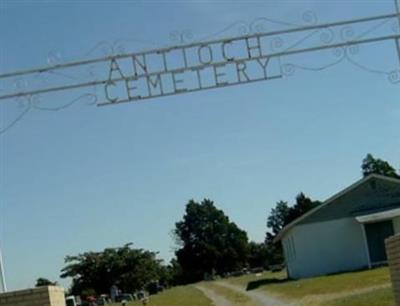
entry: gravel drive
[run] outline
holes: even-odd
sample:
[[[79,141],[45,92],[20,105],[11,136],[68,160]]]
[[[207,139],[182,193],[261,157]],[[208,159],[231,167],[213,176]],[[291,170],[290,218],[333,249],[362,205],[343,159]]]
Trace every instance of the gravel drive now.
[[[205,288],[201,286],[197,285],[198,286],[194,286],[201,291],[213,302],[215,306],[233,306],[233,303],[221,296],[217,294],[212,290]]]
[[[247,291],[243,288],[239,286],[230,284],[222,281],[216,283],[219,285],[235,291],[239,292],[248,296],[261,305],[266,306],[296,306],[296,304],[284,302],[268,295],[268,293],[264,292],[260,292],[255,290],[249,291]]]

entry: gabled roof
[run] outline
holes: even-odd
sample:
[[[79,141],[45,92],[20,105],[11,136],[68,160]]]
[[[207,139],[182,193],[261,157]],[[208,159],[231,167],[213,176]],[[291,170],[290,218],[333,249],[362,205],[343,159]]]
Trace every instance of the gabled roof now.
[[[400,179],[385,176],[376,174],[372,174],[359,180],[348,187],[329,198],[320,205],[306,213],[300,217],[296,219],[282,229],[276,237],[275,236],[274,242],[280,241],[286,234],[290,230],[295,226],[306,218],[310,216],[331,203],[332,202],[353,190],[359,186],[372,179],[383,180],[400,184]]]

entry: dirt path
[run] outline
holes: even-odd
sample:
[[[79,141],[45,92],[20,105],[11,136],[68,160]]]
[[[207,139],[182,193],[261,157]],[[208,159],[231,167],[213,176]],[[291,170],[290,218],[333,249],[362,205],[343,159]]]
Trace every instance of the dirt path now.
[[[217,294],[212,290],[208,289],[198,285],[194,286],[201,291],[212,301],[215,306],[233,306],[233,303],[232,303],[223,297]]]
[[[282,301],[268,295],[269,294],[265,292],[251,291],[247,291],[243,288],[239,286],[228,283],[222,281],[215,283],[217,284],[245,295],[249,297],[253,300],[257,302],[259,304],[263,306],[296,306],[295,304]]]

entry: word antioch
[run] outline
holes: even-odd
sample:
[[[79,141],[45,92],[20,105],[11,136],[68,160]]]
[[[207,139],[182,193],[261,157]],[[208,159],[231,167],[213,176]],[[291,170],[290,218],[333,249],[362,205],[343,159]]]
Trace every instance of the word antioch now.
[[[117,56],[110,58],[108,79],[104,86],[106,104],[132,101],[196,91],[212,88],[221,87],[277,78],[281,77],[281,68],[279,56],[271,56],[268,50],[268,44],[259,35],[228,40],[223,40],[207,43],[194,43],[190,45],[173,47],[149,51],[126,56]]]

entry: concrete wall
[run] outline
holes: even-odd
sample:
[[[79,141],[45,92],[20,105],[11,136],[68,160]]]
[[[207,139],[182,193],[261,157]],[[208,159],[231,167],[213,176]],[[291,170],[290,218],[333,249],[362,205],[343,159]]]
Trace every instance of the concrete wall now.
[[[0,306],[65,306],[65,297],[63,288],[52,286],[47,287],[42,287],[34,289],[30,289],[18,291],[4,293],[0,294]]]
[[[328,274],[364,268],[368,266],[368,252],[364,237],[363,227],[353,218],[346,218],[337,220],[299,225],[292,228],[282,241],[289,274],[293,278],[302,278]]]
[[[395,299],[395,305],[400,306],[400,235],[396,235],[386,240],[386,250],[388,257],[389,266]]]

